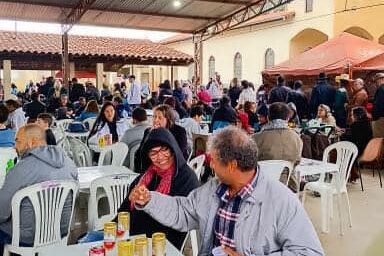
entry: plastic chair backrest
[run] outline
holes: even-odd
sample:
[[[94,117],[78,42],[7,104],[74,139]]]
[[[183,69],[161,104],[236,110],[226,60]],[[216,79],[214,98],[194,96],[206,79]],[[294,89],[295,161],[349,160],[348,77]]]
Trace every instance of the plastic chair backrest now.
[[[94,124],[96,121],[96,117],[91,117],[89,118],[85,118],[87,119],[83,120],[83,123],[88,130],[91,130],[92,129]]]
[[[340,187],[343,188],[346,184],[348,180],[352,167],[358,154],[358,148],[352,143],[347,141],[343,141],[332,144],[325,149],[323,156],[323,161],[328,162],[331,151],[336,150],[337,153],[336,164],[339,168],[340,177],[342,177]],[[320,178],[320,181],[324,181],[325,176],[323,173]],[[334,181],[334,179],[331,180]]]
[[[64,131],[62,127],[55,127],[51,129],[53,133],[58,144],[63,141],[66,136]]]
[[[129,168],[130,170],[134,170],[134,164],[135,154],[138,149],[139,149],[140,145],[140,141],[137,143],[133,145],[135,146],[132,146],[129,150],[129,158],[130,156],[129,164]]]
[[[359,160],[359,162],[366,162],[366,163],[375,161],[380,159],[382,152],[384,138],[374,138],[372,139],[371,139],[364,150],[364,151]]]
[[[125,143],[119,142],[115,143],[115,144],[107,146],[101,151],[98,163],[99,167],[100,166],[104,165],[105,158],[108,153],[112,153],[111,165],[116,166],[123,166],[126,157],[128,153],[128,147]]]
[[[139,174],[124,174],[122,175],[113,175],[100,178],[93,181],[90,186],[90,192],[88,212],[88,223],[89,230],[99,230],[103,229],[104,223],[112,220],[117,214],[119,208],[124,200],[128,195],[128,191],[131,184],[138,175]],[[98,205],[97,195],[98,189],[103,189],[107,198],[109,207],[109,214],[99,217],[98,209]]]
[[[36,184],[20,190],[12,197],[12,223],[13,227],[20,227],[20,207],[23,199],[27,198],[30,200],[34,210],[35,216],[35,228],[34,247],[40,247],[57,244],[67,244],[68,235],[61,239],[61,219],[65,202],[69,195],[72,194],[72,207],[68,227],[67,234],[69,234],[74,207],[79,185],[74,181],[58,181],[54,180]],[[20,234],[20,230],[17,228],[13,228],[12,241],[13,246],[19,246]]]
[[[204,161],[205,163],[205,158],[206,158],[204,154],[201,155],[194,158],[190,161],[188,162],[188,166],[194,171],[199,181],[200,181],[201,177],[201,173],[203,169]]]
[[[80,140],[75,138],[69,137],[68,138],[73,154],[73,159],[77,167],[87,167],[92,165],[92,162],[91,153],[87,145]]]
[[[66,131],[70,123],[71,123],[75,120],[71,119],[61,119],[63,120],[59,120],[55,121],[56,126],[61,128],[65,131]]]
[[[260,168],[261,171],[274,180],[279,181],[282,173],[285,169],[286,168],[288,168],[288,175],[287,180],[285,185],[288,185],[289,179],[293,170],[293,165],[291,162],[283,160],[268,160],[264,161],[259,161],[258,164]]]

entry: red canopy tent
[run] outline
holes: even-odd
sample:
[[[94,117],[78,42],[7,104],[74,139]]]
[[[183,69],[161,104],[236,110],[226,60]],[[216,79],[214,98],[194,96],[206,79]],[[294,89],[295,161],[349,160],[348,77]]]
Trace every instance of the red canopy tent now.
[[[359,70],[382,70],[380,71],[384,70],[384,54],[381,54],[377,56],[357,65],[354,69]]]
[[[263,75],[272,75],[281,74],[293,76],[317,76],[320,72],[324,72],[328,74],[337,74],[344,73],[345,69],[352,68],[374,57],[384,53],[384,45],[379,44],[344,32],[338,36],[301,54],[296,57],[263,71]]]
[[[95,72],[83,71],[75,71],[75,77],[81,79],[94,79],[96,78],[96,74]],[[62,71],[58,71],[55,75],[56,78],[62,78]]]

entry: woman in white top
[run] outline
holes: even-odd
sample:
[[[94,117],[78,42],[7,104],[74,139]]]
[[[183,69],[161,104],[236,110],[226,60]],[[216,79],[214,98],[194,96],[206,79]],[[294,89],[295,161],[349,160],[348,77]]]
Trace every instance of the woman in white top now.
[[[100,113],[95,122],[92,128],[88,138],[88,144],[98,144],[98,137],[108,134],[112,134],[112,143],[118,142],[128,128],[128,123],[124,120],[119,120],[116,109],[112,102],[106,102],[101,109]]]
[[[238,102],[238,106],[240,105],[244,105],[246,101],[247,102],[256,103],[256,93],[252,87],[250,86],[248,81],[244,80],[242,81],[241,82],[242,87],[242,91],[240,94]]]

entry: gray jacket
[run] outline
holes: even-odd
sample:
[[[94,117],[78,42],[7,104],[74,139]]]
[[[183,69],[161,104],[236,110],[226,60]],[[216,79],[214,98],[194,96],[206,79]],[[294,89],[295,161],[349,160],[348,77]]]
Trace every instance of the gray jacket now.
[[[279,182],[270,180],[260,170],[256,188],[251,195],[242,203],[240,215],[235,227],[236,251],[243,255],[280,255],[289,256],[298,255],[315,256],[324,255],[322,247],[313,226],[295,194]],[[191,192],[188,197],[170,197],[151,191],[152,199],[142,210],[149,214],[155,219],[165,225],[181,231],[186,231],[195,229],[199,230],[201,241],[199,248],[199,255],[210,255],[212,250],[214,220],[219,204],[219,199],[216,193],[219,182],[214,179],[203,186]]]
[[[14,195],[19,190],[38,183],[51,180],[77,180],[77,169],[73,161],[68,158],[60,147],[54,146],[41,146],[26,152],[15,166],[6,176],[3,186],[0,190],[0,230],[12,236],[11,202]],[[20,225],[21,242],[29,245],[33,244],[34,238],[34,232],[35,218],[33,208],[29,199],[24,199],[21,204]],[[69,224],[69,220],[71,212],[72,198],[68,198],[64,206],[61,224],[62,235],[65,235]]]
[[[125,131],[124,135],[123,136],[120,141],[124,143],[128,146],[129,150],[129,152],[127,155],[123,165],[129,167],[130,165],[130,151],[135,145],[140,144],[141,140],[143,139],[145,130],[151,126],[146,122],[142,122],[135,125],[131,128]]]

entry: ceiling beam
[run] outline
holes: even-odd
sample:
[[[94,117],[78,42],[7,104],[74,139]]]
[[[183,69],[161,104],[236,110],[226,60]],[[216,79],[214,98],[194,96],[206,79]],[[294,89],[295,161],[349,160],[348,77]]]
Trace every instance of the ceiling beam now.
[[[232,29],[243,23],[263,14],[269,12],[274,9],[283,5],[287,4],[294,0],[255,0],[246,6],[229,15],[198,30],[194,32],[193,39],[194,42],[204,41],[209,39],[228,30]]]
[[[73,26],[79,22],[81,18],[89,9],[96,0],[79,0],[78,4],[73,8],[72,9],[65,19],[63,23],[63,33],[67,33]]]
[[[206,2],[219,3],[235,5],[246,5],[250,3],[251,1],[232,0],[196,0],[194,1],[202,2]]]

